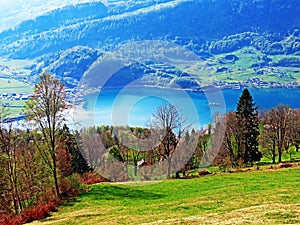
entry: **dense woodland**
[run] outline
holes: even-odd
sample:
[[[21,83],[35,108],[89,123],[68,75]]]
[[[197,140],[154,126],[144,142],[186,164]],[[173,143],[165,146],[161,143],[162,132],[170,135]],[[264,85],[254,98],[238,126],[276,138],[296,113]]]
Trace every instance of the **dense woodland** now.
[[[10,223],[19,224],[48,216],[51,211],[56,211],[59,204],[65,200],[87,190],[86,184],[108,180],[113,181],[125,181],[138,179],[147,180],[153,178],[180,178],[186,176],[186,171],[197,170],[201,167],[216,166],[225,171],[230,168],[251,166],[260,161],[262,157],[272,158],[273,163],[282,163],[282,155],[287,152],[291,155],[300,149],[300,110],[284,105],[259,113],[257,108],[248,89],[244,89],[238,102],[236,110],[223,115],[216,115],[214,121],[207,129],[199,130],[189,129],[181,115],[172,104],[166,103],[158,107],[153,115],[153,119],[147,128],[133,127],[96,126],[77,131],[71,131],[65,124],[63,111],[71,107],[67,101],[63,83],[48,74],[43,74],[24,110],[27,116],[26,126],[22,129],[16,128],[2,121],[10,114],[2,107],[0,113],[0,172],[1,176],[0,185],[0,223]],[[149,137],[157,135],[159,142],[147,141]],[[96,172],[109,171],[109,173],[101,173],[105,178],[100,177]],[[159,170],[151,165],[162,165]],[[132,139],[141,141],[125,142]]]

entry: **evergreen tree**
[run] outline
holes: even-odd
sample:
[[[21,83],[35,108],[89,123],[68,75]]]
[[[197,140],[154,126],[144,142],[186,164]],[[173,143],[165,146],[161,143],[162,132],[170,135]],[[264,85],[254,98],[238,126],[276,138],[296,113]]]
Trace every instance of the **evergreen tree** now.
[[[257,108],[250,93],[248,89],[244,89],[238,103],[236,113],[238,123],[240,131],[237,136],[238,148],[238,155],[239,159],[243,160],[244,163],[252,163],[261,159],[262,155],[258,148],[259,126],[259,122]]]
[[[92,169],[88,164],[86,160],[83,156],[80,150],[81,144],[82,146],[81,137],[77,130],[75,134],[75,135],[70,134],[70,144],[72,147],[70,148],[72,157],[72,169],[74,173],[84,174],[84,173],[92,171]]]

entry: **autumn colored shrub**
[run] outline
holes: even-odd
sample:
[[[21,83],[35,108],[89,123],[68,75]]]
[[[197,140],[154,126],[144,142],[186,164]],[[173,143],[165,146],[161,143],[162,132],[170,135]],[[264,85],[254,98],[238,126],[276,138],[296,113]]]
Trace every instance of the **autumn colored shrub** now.
[[[24,223],[33,222],[31,221],[43,219],[50,215],[49,209],[44,205],[40,205],[33,208],[24,210],[21,215],[23,215],[22,216]]]
[[[212,174],[208,171],[206,170],[203,170],[199,171],[199,176],[202,176],[208,175]]]
[[[288,168],[293,167],[293,164],[291,163],[281,163],[279,166],[279,168]]]
[[[101,176],[94,172],[90,172],[83,174],[81,177],[80,181],[83,183],[88,185],[93,184],[104,182],[109,182],[109,180]]]
[[[8,223],[4,224],[7,225],[20,225],[24,223],[22,217],[18,216],[16,217],[14,217],[9,220]]]
[[[60,185],[61,197],[63,198],[74,197],[80,193],[86,191],[87,188],[85,186],[81,181],[80,176],[78,175],[71,175],[60,180]]]
[[[0,215],[0,224],[8,224],[9,220],[10,220],[10,216],[6,215]]]

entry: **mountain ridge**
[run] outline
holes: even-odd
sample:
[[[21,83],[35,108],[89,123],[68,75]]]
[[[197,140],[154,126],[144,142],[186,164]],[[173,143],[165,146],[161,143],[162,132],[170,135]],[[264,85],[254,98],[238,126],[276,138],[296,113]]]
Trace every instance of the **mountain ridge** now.
[[[290,67],[295,67],[299,66],[298,57],[300,50],[300,38],[299,34],[300,20],[300,5],[297,0],[284,1],[280,0],[247,0],[243,1],[233,0],[182,0],[176,1],[162,0],[137,2],[131,1],[121,4],[117,1],[104,4],[100,2],[86,3],[55,10],[32,20],[24,22],[14,29],[0,33],[0,56],[13,60],[28,60],[32,61],[30,77],[35,77],[42,72],[50,72],[63,79],[68,80],[74,85],[97,59],[101,55],[114,50],[127,43],[139,41],[156,40],[170,42],[183,47],[195,53],[210,67],[207,59],[215,61],[214,67],[210,69],[218,74],[222,71],[226,73],[237,69],[224,66],[219,62],[218,55],[229,54],[244,48],[254,47],[256,56],[246,58],[251,61],[252,67],[247,67],[253,76],[263,67]],[[171,75],[164,72],[155,73],[159,80],[178,79],[186,86],[186,79],[172,77],[178,73],[171,70]],[[292,77],[298,75],[293,72]],[[122,71],[123,76],[127,73]]]
[[[0,55],[8,55],[14,58],[33,58],[51,51],[65,50],[67,48],[82,45],[94,48],[102,48],[110,50],[112,46],[130,40],[161,39],[167,36],[179,36],[197,37],[207,40],[220,39],[226,36],[249,31],[254,31],[259,30],[259,33],[268,32],[275,32],[279,33],[294,28],[300,24],[300,17],[294,16],[295,12],[300,12],[300,6],[292,0],[287,3],[281,4],[281,8],[265,9],[271,0],[257,1],[267,3],[263,7],[251,0],[247,0],[242,3],[236,0],[227,1],[223,0],[215,1],[209,0],[195,1],[183,0],[181,1],[169,1],[137,9],[129,13],[123,12],[119,17],[115,15],[104,14],[97,19],[85,17],[84,21],[76,23],[76,13],[82,5],[78,5],[70,11],[75,21],[50,29],[46,33],[42,32],[27,35],[27,34],[17,28],[10,32],[6,33],[1,33],[0,50]],[[40,22],[45,17],[37,17],[32,27],[32,31],[37,30],[44,24]],[[89,6],[94,9],[96,5],[105,8],[104,12],[113,11],[98,2]],[[274,20],[266,19],[265,12],[272,15],[276,13],[276,16],[272,16]],[[291,17],[291,19],[277,20],[283,15]],[[66,8],[58,12],[68,12],[69,8]],[[164,6],[158,14],[156,9],[160,7]],[[286,1],[278,0],[272,4],[285,2]],[[57,11],[54,11],[51,15],[56,15]]]

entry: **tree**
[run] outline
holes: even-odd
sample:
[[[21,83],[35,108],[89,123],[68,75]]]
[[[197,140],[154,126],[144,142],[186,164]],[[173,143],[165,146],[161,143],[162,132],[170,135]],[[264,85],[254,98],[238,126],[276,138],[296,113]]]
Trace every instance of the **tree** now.
[[[283,149],[289,150],[288,149],[297,139],[297,128],[299,131],[299,125],[297,125],[297,114],[293,112],[289,106],[283,105],[278,105],[277,107],[272,109],[266,113],[263,120],[264,124],[264,128],[262,137],[267,137],[268,141],[265,146],[270,147],[272,152],[273,164],[275,161],[276,149],[278,153],[278,162],[281,163],[282,159]]]
[[[290,144],[295,146],[296,152],[298,152],[300,147],[300,109],[294,109],[292,112],[291,125],[289,131],[290,129],[289,135],[288,135],[290,140]]]
[[[236,113],[237,121],[239,125],[240,131],[236,138],[237,138],[238,156],[239,159],[243,160],[244,163],[252,163],[261,159],[262,155],[258,148],[259,126],[259,122],[257,108],[250,93],[248,89],[244,89],[237,105]]]
[[[82,147],[82,140],[80,135],[77,130],[76,132],[75,130],[75,134],[72,134],[69,129],[66,125],[64,125],[62,130],[60,131],[62,132],[61,137],[61,141],[63,149],[69,154],[71,155],[71,165],[72,173],[77,173],[82,175],[83,174],[91,171],[91,169],[88,165],[87,162],[80,151],[79,147],[83,148]]]
[[[171,174],[172,156],[175,150],[181,134],[184,121],[183,120],[181,114],[177,110],[175,106],[169,103],[165,102],[165,103],[159,106],[156,111],[153,115],[154,118],[152,122],[152,126],[158,131],[163,133],[164,137],[160,143],[156,148],[156,152],[160,157],[160,161],[167,160],[168,165],[167,170],[167,178],[169,178]],[[178,137],[176,136],[175,131],[177,130]]]
[[[239,149],[240,149],[238,139],[239,133],[241,132],[239,124],[237,119],[236,112],[232,111],[219,118],[213,132],[213,143],[221,139],[220,143],[220,147],[217,155],[214,160],[214,164],[218,165],[220,168],[227,169],[228,167],[232,167],[241,166],[243,162],[242,158],[241,160]],[[221,132],[225,130],[225,133]]]
[[[199,167],[199,165],[201,162],[202,160],[205,164],[207,161],[207,151],[210,138],[209,130],[206,132],[198,132],[195,134],[190,136],[192,137],[196,135],[197,135],[198,139],[197,145],[195,151],[193,155],[193,166],[195,167]]]
[[[230,165],[235,167],[237,166],[241,166],[242,162],[244,161],[242,156],[241,158],[241,153],[240,149],[241,149],[240,143],[238,140],[239,134],[244,131],[242,131],[238,122],[237,116],[236,112],[230,112],[226,114],[224,118],[226,125],[225,135],[222,146],[228,153],[229,158],[224,160],[224,164],[226,164],[225,162],[229,163],[230,161]]]
[[[30,99],[26,102],[25,111],[27,115],[26,119],[30,121],[34,122],[34,125],[38,126],[41,135],[39,135],[41,139],[37,140],[35,139],[36,146],[52,173],[54,179],[56,192],[57,196],[60,195],[57,172],[57,166],[56,149],[58,145],[60,138],[61,133],[60,129],[64,120],[63,112],[69,107],[66,101],[66,93],[64,90],[64,84],[49,74],[44,73],[40,77],[40,82],[35,85],[34,92]]]
[[[276,133],[277,125],[275,114],[275,112],[272,108],[272,110],[262,114],[262,122],[264,126],[261,132],[260,139],[260,143],[262,147],[262,148],[266,148],[272,159],[272,163],[276,163],[277,149],[277,137]]]

